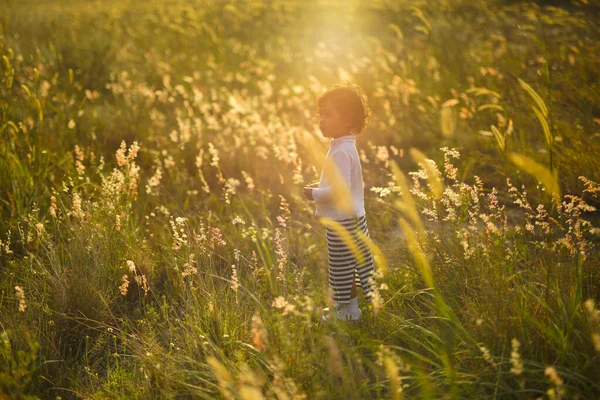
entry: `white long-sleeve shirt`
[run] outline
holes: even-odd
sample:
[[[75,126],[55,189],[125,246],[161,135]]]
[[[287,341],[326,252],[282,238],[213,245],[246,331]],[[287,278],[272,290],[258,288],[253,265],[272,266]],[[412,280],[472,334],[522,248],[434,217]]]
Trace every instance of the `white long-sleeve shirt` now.
[[[359,156],[356,146],[356,135],[346,135],[331,140],[330,145],[325,162],[335,166],[341,179],[337,180],[331,178],[330,174],[326,173],[325,166],[322,171],[318,188],[314,188],[312,194],[316,204],[316,210],[315,215],[319,217],[327,217],[336,220],[346,219],[352,217],[360,217],[365,215],[364,200],[364,185],[362,175],[362,170]],[[340,209],[340,201],[334,198],[341,193],[344,193],[350,196],[351,207],[347,210]],[[333,185],[345,185],[348,190],[337,188]]]

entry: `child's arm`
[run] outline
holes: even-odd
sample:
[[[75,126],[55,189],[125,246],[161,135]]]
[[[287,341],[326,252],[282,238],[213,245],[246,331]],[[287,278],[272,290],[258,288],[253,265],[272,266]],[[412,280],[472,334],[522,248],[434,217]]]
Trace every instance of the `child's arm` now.
[[[319,182],[318,181],[309,184],[305,186],[303,190],[304,192],[305,197],[309,200],[314,200],[312,193],[314,188],[318,188],[319,184]]]
[[[332,159],[326,159],[324,167],[324,173],[330,185],[312,189],[312,196],[315,201],[319,203],[329,203],[334,202],[338,199],[343,198],[351,198],[350,190],[351,176],[351,161],[350,156],[346,153],[341,151],[334,154]]]
[[[314,200],[313,196],[312,192],[313,193],[314,188],[309,186],[305,186],[303,190],[304,190],[304,194],[307,199],[310,200]]]

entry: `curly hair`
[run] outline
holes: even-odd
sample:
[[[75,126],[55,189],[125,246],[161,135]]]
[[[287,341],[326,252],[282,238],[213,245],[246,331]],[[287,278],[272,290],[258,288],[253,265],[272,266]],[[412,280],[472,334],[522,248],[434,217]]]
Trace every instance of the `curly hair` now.
[[[321,95],[318,100],[318,106],[317,115],[320,115],[320,110],[325,101],[331,102],[331,103],[342,116],[342,117],[350,122],[350,132],[356,135],[360,134],[367,125],[371,116],[371,110],[368,104],[362,88],[358,85],[346,81],[342,81],[328,88],[326,92]]]

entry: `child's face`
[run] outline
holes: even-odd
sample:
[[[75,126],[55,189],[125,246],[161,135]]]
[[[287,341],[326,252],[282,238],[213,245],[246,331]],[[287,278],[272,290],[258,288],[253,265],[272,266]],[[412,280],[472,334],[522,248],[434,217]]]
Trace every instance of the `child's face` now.
[[[336,138],[349,134],[349,125],[344,120],[342,116],[330,101],[324,101],[320,108],[320,118],[319,127],[324,137]]]

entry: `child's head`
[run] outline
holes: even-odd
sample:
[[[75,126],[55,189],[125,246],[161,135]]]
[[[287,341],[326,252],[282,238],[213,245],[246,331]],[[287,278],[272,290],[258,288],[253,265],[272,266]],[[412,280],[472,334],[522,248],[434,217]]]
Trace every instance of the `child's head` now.
[[[320,119],[320,127],[324,134],[328,136],[326,131],[328,122],[325,119],[333,112],[335,118],[340,122],[347,134],[360,134],[368,123],[371,112],[360,86],[343,81],[330,88],[318,98],[318,112]]]

